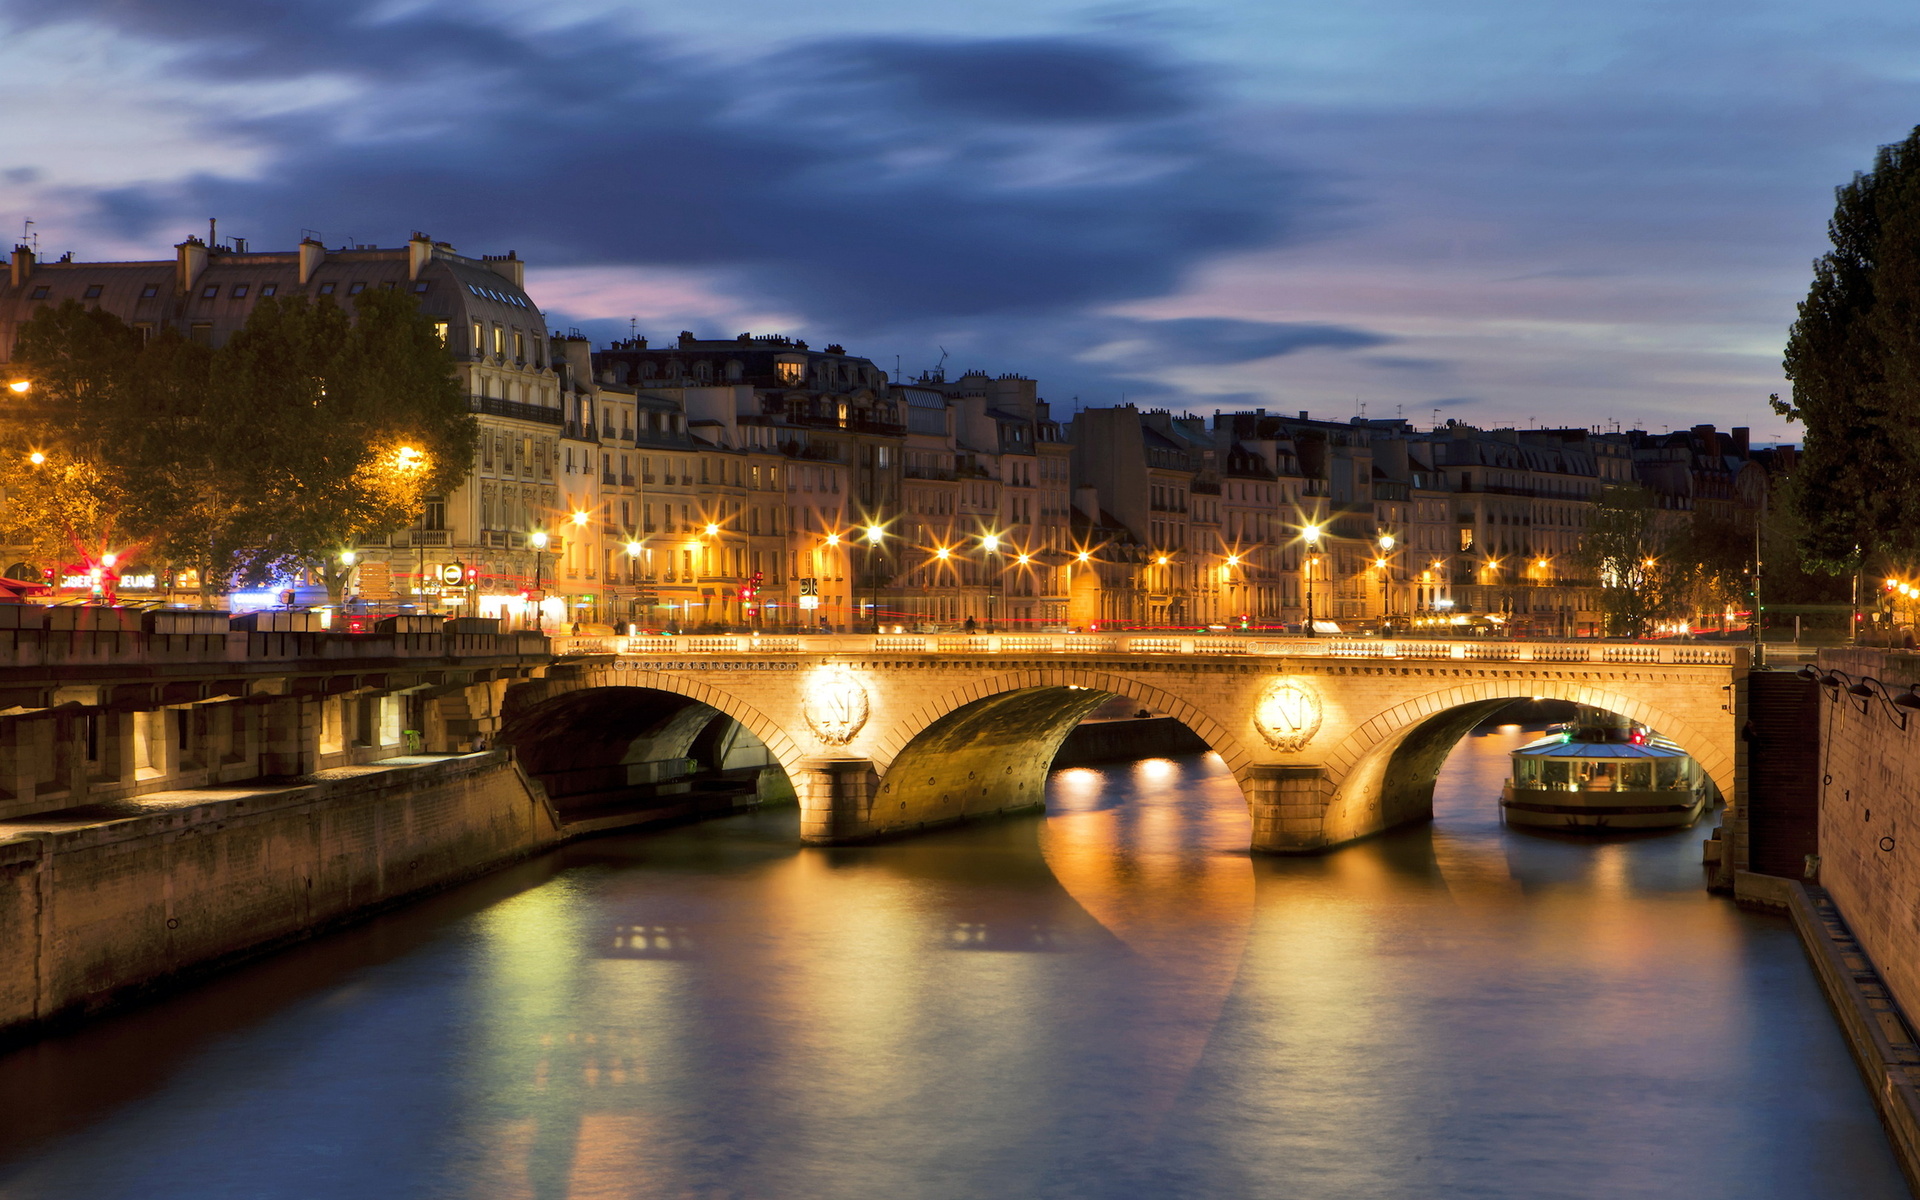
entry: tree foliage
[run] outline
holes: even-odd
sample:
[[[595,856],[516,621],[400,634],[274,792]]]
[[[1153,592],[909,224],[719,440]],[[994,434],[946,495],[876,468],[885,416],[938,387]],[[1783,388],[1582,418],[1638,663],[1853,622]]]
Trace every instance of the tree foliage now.
[[[138,543],[146,560],[196,569],[208,593],[335,564],[340,551],[413,522],[426,495],[458,486],[473,459],[474,427],[446,350],[409,295],[373,290],[356,298],[353,317],[329,300],[263,298],[244,327],[215,351],[166,330],[145,343],[116,317],[72,303],[39,311],[21,330],[14,366],[33,382],[32,419],[10,425],[0,479],[6,498],[0,517],[8,541],[50,561],[59,554],[51,537],[14,535],[66,523],[91,555],[112,544]]]
[[[1805,526],[1803,549],[1809,565],[1835,571],[1856,568],[1864,555],[1880,555],[1911,563],[1920,549],[1920,498],[1910,484],[1920,473],[1920,128],[1901,143],[1880,147],[1872,169],[1836,190],[1836,207],[1828,229],[1833,248],[1814,263],[1814,280],[1789,336],[1783,366],[1793,385],[1791,401],[1773,400],[1777,412],[1806,426],[1797,511]]]
[[[1688,578],[1659,524],[1651,494],[1642,487],[1606,488],[1597,502],[1579,552],[1583,569],[1598,583],[1599,605],[1608,635],[1638,637],[1649,633],[1656,622],[1676,615],[1684,607]]]

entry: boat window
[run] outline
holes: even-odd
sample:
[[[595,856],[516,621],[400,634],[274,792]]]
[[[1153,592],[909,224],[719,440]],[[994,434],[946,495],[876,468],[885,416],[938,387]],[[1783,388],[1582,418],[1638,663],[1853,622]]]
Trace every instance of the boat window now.
[[[1622,763],[1621,774],[1621,787],[1630,790],[1648,790],[1652,784],[1652,762],[1643,762]]]
[[[1676,789],[1688,787],[1688,782],[1686,769],[1687,760],[1675,758],[1660,760],[1657,764],[1657,787],[1664,789]]]
[[[1567,787],[1571,781],[1570,768],[1572,764],[1565,760],[1554,759],[1544,762],[1543,781],[1548,787]]]
[[[1616,785],[1615,764],[1609,761],[1581,761],[1580,766],[1583,787],[1588,790],[1613,790]]]
[[[1519,758],[1514,761],[1515,775],[1515,781],[1521,785],[1530,786],[1535,785],[1538,781],[1540,764],[1538,760],[1529,758]]]

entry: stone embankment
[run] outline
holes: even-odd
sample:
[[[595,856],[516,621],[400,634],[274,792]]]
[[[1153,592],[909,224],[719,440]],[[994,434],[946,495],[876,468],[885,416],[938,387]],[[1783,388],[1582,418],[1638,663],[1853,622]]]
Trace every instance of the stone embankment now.
[[[290,784],[259,783],[146,794],[123,800],[0,823],[0,1035],[19,1036],[52,1021],[85,1014],[550,848],[566,835],[547,797],[503,750],[451,757],[405,758],[327,770]]]
[[[1869,1086],[1910,1183],[1920,1192],[1920,1052],[1908,1014],[1920,1012],[1920,698],[1920,655],[1888,649],[1823,649],[1811,678],[1772,673],[1768,686],[1751,688],[1752,716],[1744,733],[1751,784],[1743,855],[1752,869],[1734,871],[1735,895],[1745,904],[1783,911],[1791,918]],[[1802,756],[1810,769],[1796,769]]]

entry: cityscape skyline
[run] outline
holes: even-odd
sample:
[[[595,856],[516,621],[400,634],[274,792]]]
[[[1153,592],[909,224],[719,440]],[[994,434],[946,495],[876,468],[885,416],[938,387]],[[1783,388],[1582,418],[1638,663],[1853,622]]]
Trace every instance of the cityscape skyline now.
[[[1198,412],[1255,406],[1496,425],[1612,423],[1658,430],[1665,412],[1754,429],[1755,442],[1798,441],[1798,431],[1767,411],[1786,329],[1823,241],[1832,188],[1906,130],[1892,115],[1914,109],[1888,48],[1911,41],[1916,18],[1887,4],[1850,4],[1840,21],[1775,4],[1723,18],[1712,4],[1551,17],[1489,2],[1439,23],[1391,1],[1311,18],[1220,1],[1171,12],[926,5],[908,15],[850,2],[797,14],[736,2],[689,12],[571,3],[530,22],[515,6],[414,6],[0,5],[20,134],[0,168],[0,214],[53,256],[111,260],[205,229],[207,216],[260,245],[289,245],[314,225],[328,244],[396,244],[420,226],[464,249],[519,250],[556,326],[577,325],[596,341],[689,328],[711,337],[767,328],[859,346],[908,378],[940,361],[1033,375],[1062,409],[1130,401]]]

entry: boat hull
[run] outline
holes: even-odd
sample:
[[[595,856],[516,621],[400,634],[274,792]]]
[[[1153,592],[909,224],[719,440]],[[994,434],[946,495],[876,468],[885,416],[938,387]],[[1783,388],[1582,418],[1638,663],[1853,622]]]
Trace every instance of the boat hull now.
[[[1591,832],[1683,828],[1692,826],[1706,809],[1706,789],[1587,792],[1516,787],[1509,781],[1503,788],[1501,805],[1504,818],[1509,825],[1534,828]]]

